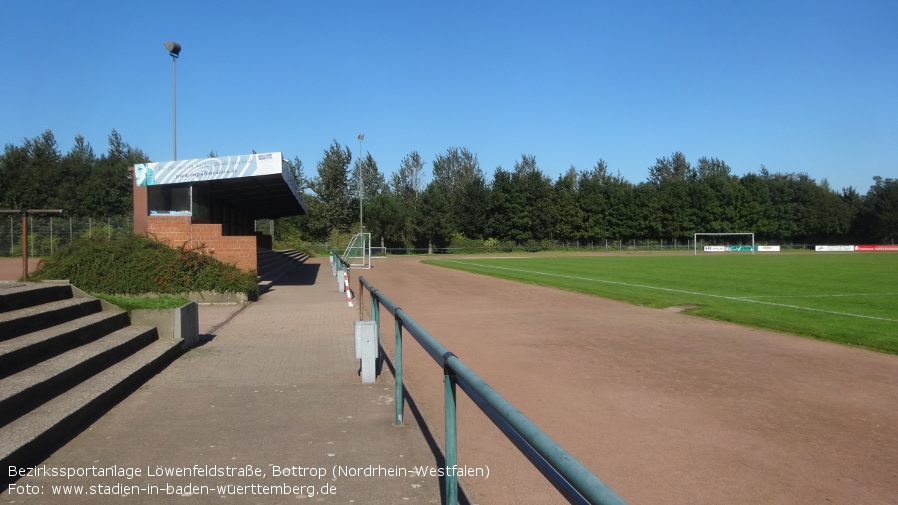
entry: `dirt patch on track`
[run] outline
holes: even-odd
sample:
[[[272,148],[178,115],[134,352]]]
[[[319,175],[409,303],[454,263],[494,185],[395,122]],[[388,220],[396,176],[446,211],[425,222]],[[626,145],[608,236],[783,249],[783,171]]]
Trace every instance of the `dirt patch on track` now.
[[[594,297],[424,265],[412,258],[377,259],[371,271],[353,271],[354,290],[358,275],[364,276],[596,475],[632,504],[692,504],[759,503],[767,504],[894,503],[898,487],[898,357],[783,334],[710,321],[666,310],[643,308]],[[475,502],[495,504],[562,503],[562,498],[462,392],[459,393],[459,464],[471,467],[490,467],[490,477],[463,479]],[[416,342],[406,335],[404,363],[405,381],[439,441],[443,439],[443,391],[441,370]],[[383,324],[383,346],[393,356],[393,324]]]

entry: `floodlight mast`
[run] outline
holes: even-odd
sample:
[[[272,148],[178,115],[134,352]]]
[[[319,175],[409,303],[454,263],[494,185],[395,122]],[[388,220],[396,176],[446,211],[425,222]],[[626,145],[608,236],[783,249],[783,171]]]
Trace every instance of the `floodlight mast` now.
[[[173,160],[177,160],[176,135],[176,67],[175,63],[181,51],[181,45],[173,41],[169,41],[163,44],[172,58],[172,75],[173,79],[172,90],[173,124]]]
[[[359,165],[358,174],[359,194],[360,216],[360,234],[364,233],[363,220],[363,185],[362,156],[362,142],[364,139],[364,134],[359,134],[358,139],[360,144],[359,155]]]

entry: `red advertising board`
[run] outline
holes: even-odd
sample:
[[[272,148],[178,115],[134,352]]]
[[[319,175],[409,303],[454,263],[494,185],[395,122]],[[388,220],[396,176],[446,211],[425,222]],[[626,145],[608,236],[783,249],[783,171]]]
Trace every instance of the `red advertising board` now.
[[[854,248],[855,251],[881,251],[898,252],[898,244],[894,244],[892,245],[855,245]]]

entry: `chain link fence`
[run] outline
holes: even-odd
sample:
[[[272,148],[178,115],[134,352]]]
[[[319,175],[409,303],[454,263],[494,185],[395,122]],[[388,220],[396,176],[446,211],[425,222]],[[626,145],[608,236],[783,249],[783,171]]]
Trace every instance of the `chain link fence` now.
[[[447,247],[419,248],[388,247],[383,249],[377,248],[379,254],[399,255],[422,254],[504,253],[551,251],[582,252],[619,251],[676,251],[691,252],[694,246],[691,240],[634,239],[624,240],[608,240],[595,242],[568,243],[553,241],[534,241],[526,244],[492,243],[466,239],[464,244],[453,244]],[[37,258],[47,256],[76,239],[83,237],[98,237],[111,238],[133,234],[133,219],[129,216],[98,218],[86,218],[47,216],[28,216],[28,256]],[[20,215],[0,215],[0,257],[22,257],[22,220]],[[300,247],[317,253],[326,254],[331,249],[341,250],[346,247],[345,243],[304,243],[302,244],[278,244],[284,247]],[[274,220],[260,219],[255,222],[255,230],[264,234],[273,235],[277,232]],[[781,241],[758,241],[757,245],[775,244],[793,250],[813,249],[814,245]],[[702,240],[700,244],[717,243],[713,240]],[[728,242],[739,243],[738,239],[732,239]]]
[[[133,234],[133,219],[129,216],[123,216],[103,218],[84,218],[49,216],[27,216],[28,244],[28,257],[47,257],[62,247],[79,238],[105,237],[110,239],[116,237]],[[22,217],[17,215],[0,216],[0,257],[22,257]]]

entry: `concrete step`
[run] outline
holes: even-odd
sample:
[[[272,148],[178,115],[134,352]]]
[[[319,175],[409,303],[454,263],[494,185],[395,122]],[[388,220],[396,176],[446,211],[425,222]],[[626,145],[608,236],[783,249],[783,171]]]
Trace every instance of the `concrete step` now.
[[[266,255],[270,258],[265,264],[258,269],[259,273],[259,283],[260,293],[267,291],[275,281],[301,264],[308,256],[293,250],[287,250],[283,251],[266,251]]]
[[[98,299],[90,298],[70,298],[0,313],[0,341],[20,336],[51,327],[58,324],[101,311],[103,307]]]
[[[178,356],[181,351],[179,342],[157,340],[116,364],[91,377],[58,396],[0,428],[0,467],[5,468],[12,466],[27,467],[40,462],[60,439],[84,427],[84,423],[93,420],[106,411],[113,403],[138,386]]]
[[[0,378],[8,376],[42,360],[50,358],[77,346],[81,345],[129,325],[130,323],[127,313],[123,311],[111,311],[107,310],[91,314],[51,327],[0,342]]]
[[[157,330],[151,327],[137,326],[128,326],[103,336],[93,341],[41,362],[10,376],[0,380],[0,426],[6,424],[22,413],[35,407],[47,399],[61,392],[119,361],[158,338]]]
[[[19,283],[0,283],[0,313],[22,309],[49,302],[73,297],[71,286],[67,284]]]

